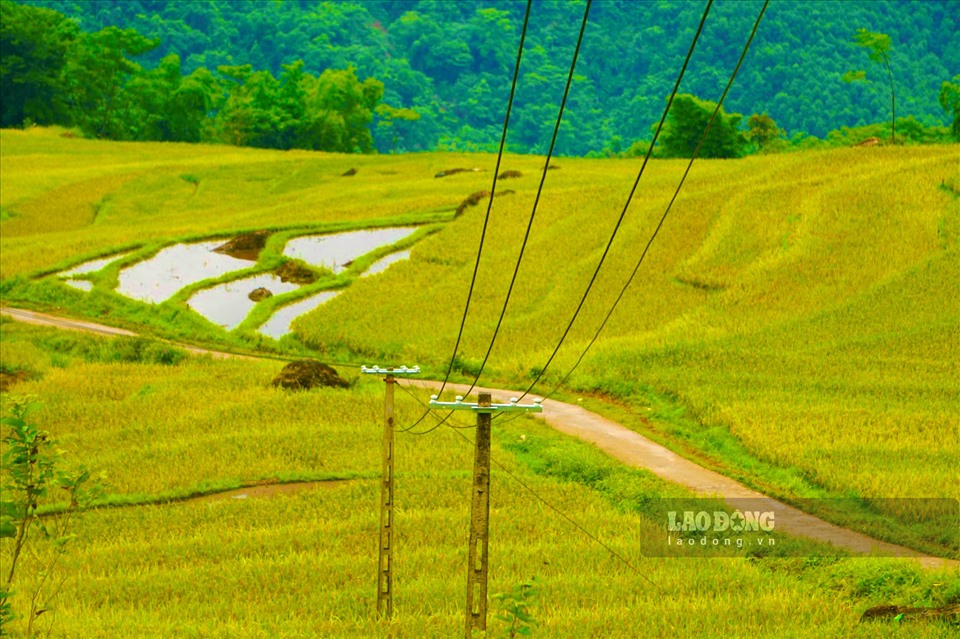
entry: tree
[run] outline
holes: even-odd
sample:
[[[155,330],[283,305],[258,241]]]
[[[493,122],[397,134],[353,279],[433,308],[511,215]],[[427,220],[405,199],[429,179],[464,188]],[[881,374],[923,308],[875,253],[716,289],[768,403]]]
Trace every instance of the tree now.
[[[888,54],[891,49],[891,39],[888,34],[876,33],[860,28],[854,39],[857,47],[867,49],[869,59],[874,62],[883,64],[887,71],[890,86],[891,102],[891,142],[895,142],[896,136],[895,88]],[[843,77],[844,82],[864,81],[867,73],[861,69],[856,71],[848,71]]]
[[[0,2],[0,104],[0,127],[21,126],[28,118],[38,124],[60,123],[65,118],[60,79],[70,47],[79,34],[79,28],[62,14],[48,9],[16,4],[7,0]]]
[[[659,139],[661,157],[688,157],[692,156],[716,107],[716,103],[700,99],[688,94],[682,94],[676,96],[670,109],[667,121]],[[743,156],[746,139],[739,129],[742,114],[726,114],[721,107],[700,150],[699,157],[706,158],[734,158]]]
[[[960,141],[960,74],[953,77],[952,81],[943,81],[939,97],[939,102],[944,111],[952,116],[951,135],[955,140]]]
[[[403,131],[409,123],[419,121],[421,117],[417,111],[405,108],[395,108],[386,104],[381,104],[376,107],[375,112],[377,117],[376,130],[379,137],[389,141],[389,149],[392,153],[397,151],[399,141],[403,135]]]
[[[776,122],[766,113],[754,114],[749,117],[747,122],[748,130],[746,134],[746,138],[757,145],[759,150],[765,150],[774,141],[786,133],[777,126]]]
[[[370,127],[376,107],[383,95],[384,83],[369,77],[361,83],[352,67],[345,70],[326,69],[316,80],[313,87],[306,92],[307,113],[301,138],[305,144],[300,148],[351,153],[371,153],[375,151]]]
[[[262,148],[284,148],[282,142],[290,125],[280,107],[278,100],[280,84],[269,71],[254,71],[250,64],[239,66],[218,66],[219,73],[229,80],[228,87],[228,98],[217,114],[216,127],[222,141],[239,146],[252,146]]]
[[[72,49],[69,61],[64,70],[64,81],[75,123],[86,133],[100,138],[119,139],[129,138],[131,129],[137,128],[133,97],[126,89],[127,80],[142,71],[141,66],[127,58],[144,54],[159,46],[159,40],[146,38],[133,29],[122,30],[115,27],[108,27],[99,32],[83,34]]]

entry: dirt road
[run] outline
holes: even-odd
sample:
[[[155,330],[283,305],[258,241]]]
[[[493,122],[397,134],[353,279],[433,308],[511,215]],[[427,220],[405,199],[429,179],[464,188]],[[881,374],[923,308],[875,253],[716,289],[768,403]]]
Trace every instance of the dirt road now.
[[[960,570],[960,561],[929,556],[911,549],[880,541],[859,533],[829,523],[749,488],[734,480],[702,467],[621,425],[575,405],[545,399],[542,413],[537,415],[554,429],[592,443],[611,456],[631,466],[646,469],[666,480],[680,484],[700,495],[721,497],[736,507],[736,500],[745,498],[758,500],[776,513],[776,529],[787,534],[827,543],[858,553],[881,552],[888,555],[915,559],[927,568],[952,567]],[[24,322],[111,335],[135,335],[128,331],[90,322],[4,307],[0,313]],[[495,401],[505,402],[518,391],[477,387],[473,392],[490,392]],[[178,345],[192,352],[222,357],[238,357],[238,355]],[[420,380],[406,383],[414,386],[439,389],[440,382]],[[448,383],[446,387],[449,391],[464,393],[468,386]]]

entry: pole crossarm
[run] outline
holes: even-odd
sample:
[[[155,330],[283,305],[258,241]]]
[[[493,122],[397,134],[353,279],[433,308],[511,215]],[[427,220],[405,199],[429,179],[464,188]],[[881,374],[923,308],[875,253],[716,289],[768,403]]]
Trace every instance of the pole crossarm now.
[[[416,375],[420,373],[420,370],[419,366],[410,367],[402,366],[397,368],[393,367],[367,366],[365,365],[361,367],[361,372],[365,374],[382,374],[396,376],[403,376]]]
[[[463,397],[458,395],[454,402],[444,402],[438,401],[438,395],[432,395],[429,404],[430,408],[434,408],[450,410],[468,410],[478,413],[492,413],[523,412],[540,413],[543,409],[541,404],[543,400],[540,398],[535,399],[533,404],[519,404],[517,398],[511,398],[508,404],[492,404],[484,405],[476,403],[463,402]]]

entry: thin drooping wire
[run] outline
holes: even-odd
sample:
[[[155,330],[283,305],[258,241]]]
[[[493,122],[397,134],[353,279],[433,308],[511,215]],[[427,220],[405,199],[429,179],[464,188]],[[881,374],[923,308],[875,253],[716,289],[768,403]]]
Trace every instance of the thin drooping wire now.
[[[474,268],[462,317],[460,326],[447,371],[440,389],[441,394],[450,377],[463,335],[466,320],[470,306],[476,282],[484,243],[496,189],[497,179],[504,150],[514,98],[516,90],[529,19],[533,0],[527,0],[525,14],[516,59],[509,97],[507,105],[491,190],[490,196],[483,224]],[[428,415],[429,409],[412,425],[399,431],[404,432],[417,426]]]
[[[545,373],[556,356],[567,337],[575,321],[579,315],[604,263],[632,200],[665,122],[669,111],[703,30],[704,25],[714,0],[708,0],[703,14],[694,37],[670,95],[663,113],[641,167],[621,213],[595,270],[572,316],[555,348],[545,364],[540,369],[535,379],[519,398],[521,399],[530,393]]]
[[[594,344],[631,284],[651,246],[658,234],[673,206],[682,188],[694,162],[698,156],[712,126],[748,52],[770,0],[765,1],[756,19],[751,32],[735,67],[725,87],[688,163],[680,181],[659,222],[636,263],[632,272],[596,332],[573,366],[550,393],[552,395],[558,388],[564,384],[580,364],[586,354]]]
[[[658,584],[653,581],[628,560],[598,537],[585,528],[574,519],[538,493],[518,477],[505,465],[491,455],[490,460],[536,499],[560,516],[582,533],[599,545],[643,579],[655,588],[662,594],[666,594]],[[397,384],[417,401],[426,406],[421,398],[401,384]],[[470,444],[475,445],[475,442],[458,430],[452,431],[462,439]],[[434,415],[439,424],[446,420]]]
[[[699,154],[708,136],[710,130],[735,80],[757,32],[761,21],[769,4],[769,0],[765,0],[735,67],[718,101],[678,184],[672,197],[626,282],[594,335],[573,366],[545,397],[551,397],[563,386],[575,370],[582,362],[586,354],[595,343],[634,279],[653,242],[661,229],[677,198],[693,165]],[[502,424],[513,420],[516,416],[503,420]]]
[[[463,395],[469,395],[476,385],[488,361],[505,316],[509,301],[511,297],[531,232],[548,171],[555,147],[574,76],[576,64],[582,45],[586,26],[588,21],[592,0],[587,1],[562,98],[537,192],[516,264],[500,315],[484,358],[469,388]],[[448,417],[452,415],[452,411],[438,423],[424,430],[412,434],[426,434],[432,432],[442,426]],[[409,432],[423,420],[422,416],[416,423],[400,432]],[[443,391],[447,381],[446,378],[439,392]],[[461,333],[464,328],[461,324]]]
[[[507,310],[536,216],[537,210],[554,150],[573,79],[577,62],[581,48],[591,6],[592,0],[587,1],[578,37],[572,59],[558,114],[533,205],[514,270],[502,308],[500,315],[485,355],[470,387],[464,395],[468,395],[476,385],[488,361],[500,330]]]
[[[475,428],[475,425],[464,424],[451,417],[454,411],[450,411],[448,415],[442,418],[439,417],[434,414],[434,418],[438,420],[440,424],[445,424],[449,427],[455,429],[470,429]],[[432,412],[428,404],[424,403],[419,397],[403,384],[396,384],[399,388],[410,396],[427,409],[427,415]],[[432,427],[425,431],[413,431],[409,429],[395,430],[395,432],[405,433],[413,435],[421,435],[433,431],[437,427]]]

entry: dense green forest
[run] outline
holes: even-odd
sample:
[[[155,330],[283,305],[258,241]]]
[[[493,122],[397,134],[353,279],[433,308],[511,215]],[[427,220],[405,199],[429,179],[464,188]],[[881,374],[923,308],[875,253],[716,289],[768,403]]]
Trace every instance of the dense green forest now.
[[[215,140],[256,146],[380,152],[436,149],[493,149],[498,142],[525,5],[521,0],[371,0],[347,2],[300,0],[32,0],[28,5],[52,9],[74,19],[37,27],[42,55],[63,57],[67,81],[76,89],[60,107],[85,110],[77,125],[92,134],[119,139]],[[831,131],[886,121],[889,131],[890,95],[886,72],[853,42],[858,28],[890,35],[890,67],[897,86],[897,116],[909,116],[902,129],[922,137],[924,126],[950,126],[952,102],[941,104],[942,86],[960,71],[960,3],[949,1],[794,2],[773,2],[725,107],[731,113],[768,115],[785,137],[800,145],[805,135],[826,136]],[[596,0],[593,5],[558,146],[562,154],[625,153],[634,141],[649,139],[702,13],[704,3],[677,1]],[[533,6],[508,144],[516,152],[546,151],[585,2],[537,0]],[[680,92],[716,101],[735,63],[761,2],[720,0],[714,5]],[[86,62],[58,50],[75,41],[85,43]],[[844,83],[845,73],[863,69],[865,82]],[[3,0],[6,23],[13,12],[10,0]],[[4,125],[16,120],[5,106]]]

